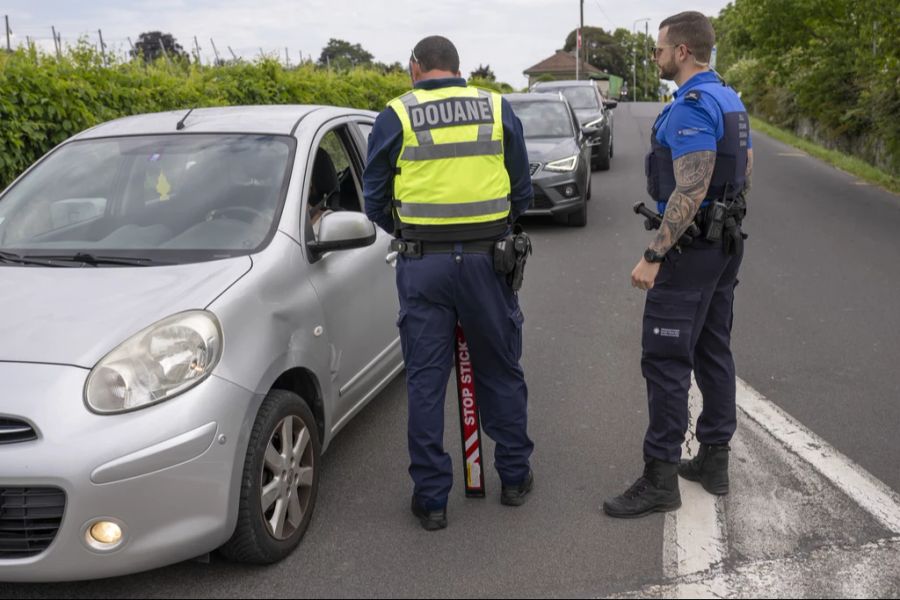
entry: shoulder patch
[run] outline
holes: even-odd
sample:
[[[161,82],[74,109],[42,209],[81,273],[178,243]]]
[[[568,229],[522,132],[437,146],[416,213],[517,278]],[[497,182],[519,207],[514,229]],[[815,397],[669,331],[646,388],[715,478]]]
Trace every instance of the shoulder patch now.
[[[702,93],[698,90],[692,90],[685,94],[685,101],[696,102],[700,100]]]

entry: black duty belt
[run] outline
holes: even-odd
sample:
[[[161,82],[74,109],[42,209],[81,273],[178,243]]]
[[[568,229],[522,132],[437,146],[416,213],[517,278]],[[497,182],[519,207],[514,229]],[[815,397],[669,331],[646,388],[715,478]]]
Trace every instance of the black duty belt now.
[[[416,257],[426,254],[453,253],[460,247],[463,253],[492,254],[494,249],[495,241],[491,240],[485,240],[461,242],[433,242],[413,240],[398,239],[391,240],[391,250],[408,257]]]

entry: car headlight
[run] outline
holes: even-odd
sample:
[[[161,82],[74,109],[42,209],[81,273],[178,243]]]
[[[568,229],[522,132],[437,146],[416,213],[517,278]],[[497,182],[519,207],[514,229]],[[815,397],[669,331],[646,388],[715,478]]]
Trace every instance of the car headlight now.
[[[222,354],[222,335],[220,323],[213,314],[204,310],[191,310],[168,317],[137,333],[101,359],[88,376],[85,387],[85,400],[90,409],[98,413],[111,414],[137,410],[169,399],[193,387],[209,376]]]
[[[566,172],[575,170],[579,156],[577,154],[572,156],[547,163],[544,168],[545,170],[562,172]]]
[[[601,115],[600,117],[594,120],[584,124],[583,127],[588,128],[600,126],[605,122],[605,116]]]

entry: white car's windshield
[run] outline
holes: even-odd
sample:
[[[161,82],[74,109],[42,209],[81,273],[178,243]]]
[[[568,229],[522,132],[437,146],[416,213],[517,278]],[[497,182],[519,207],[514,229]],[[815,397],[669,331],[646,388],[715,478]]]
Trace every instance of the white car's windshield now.
[[[555,138],[574,137],[573,122],[565,104],[561,101],[517,101],[512,103],[513,110],[522,123],[525,137],[530,138]]]
[[[128,259],[138,257],[149,262],[188,262],[251,253],[268,240],[284,195],[288,166],[295,146],[290,138],[266,135],[182,135],[135,136],[76,141],[59,148],[27,174],[0,199],[0,255],[36,258],[71,255]]]

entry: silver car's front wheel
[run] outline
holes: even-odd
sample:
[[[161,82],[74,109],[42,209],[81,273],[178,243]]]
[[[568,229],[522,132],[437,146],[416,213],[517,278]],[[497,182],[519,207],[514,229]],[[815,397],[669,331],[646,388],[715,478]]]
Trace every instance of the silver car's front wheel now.
[[[268,531],[275,539],[282,540],[289,539],[301,525],[309,508],[311,498],[315,464],[311,442],[310,429],[302,419],[291,414],[280,421],[272,433],[266,448],[261,476],[261,507]]]
[[[320,442],[313,415],[307,404],[296,394],[283,390],[271,390],[265,399],[257,415],[251,434],[242,479],[238,522],[232,538],[220,549],[225,556],[236,561],[265,564],[275,562],[287,556],[299,543],[309,524],[316,500],[320,454]]]

